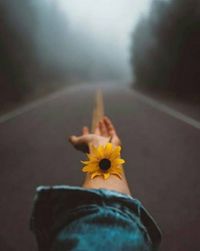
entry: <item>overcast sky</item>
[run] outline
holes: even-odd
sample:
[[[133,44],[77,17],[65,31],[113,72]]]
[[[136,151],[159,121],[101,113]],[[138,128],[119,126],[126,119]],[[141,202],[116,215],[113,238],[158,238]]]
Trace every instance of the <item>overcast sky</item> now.
[[[107,42],[111,46],[117,46],[121,51],[121,60],[125,62],[128,66],[129,54],[129,41],[130,35],[141,14],[145,13],[148,11],[150,4],[152,0],[58,0],[59,5],[61,9],[65,12],[66,11],[70,24],[74,27],[78,27],[84,29],[88,31],[100,41]]]

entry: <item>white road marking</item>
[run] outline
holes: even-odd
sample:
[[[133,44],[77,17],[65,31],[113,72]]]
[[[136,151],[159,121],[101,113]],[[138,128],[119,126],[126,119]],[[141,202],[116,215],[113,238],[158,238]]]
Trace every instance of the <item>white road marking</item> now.
[[[173,109],[166,105],[159,102],[154,99],[147,96],[134,90],[134,94],[137,98],[145,103],[150,105],[154,108],[166,113],[167,114],[177,119],[182,121],[183,122],[198,129],[200,129],[200,122],[184,114]]]
[[[138,99],[147,104],[150,105],[156,109],[157,109],[187,124],[194,127],[195,128],[200,129],[200,122],[184,114],[173,109],[168,106],[157,101],[156,100],[134,90],[133,93]],[[65,95],[71,91],[73,91],[72,92],[76,90],[75,86],[69,86],[69,87],[51,94],[45,98],[35,101],[21,108],[19,108],[0,117],[0,124],[10,120],[31,110],[49,101],[57,98],[61,96]],[[129,94],[133,91],[131,89],[131,91],[127,89]],[[91,85],[90,87],[96,87]],[[78,91],[78,87],[77,85],[77,89]],[[83,87],[83,85],[80,86]]]
[[[7,113],[4,115],[0,116],[0,124],[8,121],[29,111],[30,111],[47,102],[62,96],[65,95],[69,94],[70,96],[70,92],[75,92],[75,91],[80,89],[83,85],[84,87],[84,83],[82,84],[70,85],[64,88],[53,93],[48,95],[45,97],[40,98],[35,101],[31,102],[28,104],[18,108],[12,111]]]
[[[46,97],[45,98],[41,98],[28,104],[14,110],[14,111],[6,113],[6,114],[1,116],[0,119],[0,124],[8,121],[29,111],[30,111],[39,106],[49,101],[61,96],[62,95],[66,94],[67,93],[63,90],[60,90],[52,94],[50,94]]]

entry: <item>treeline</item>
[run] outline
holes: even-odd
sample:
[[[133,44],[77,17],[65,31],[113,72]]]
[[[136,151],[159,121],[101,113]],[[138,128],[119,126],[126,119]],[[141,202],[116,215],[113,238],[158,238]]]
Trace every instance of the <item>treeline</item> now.
[[[66,79],[67,75],[66,66],[66,57],[63,51],[66,47],[67,37],[67,21],[55,4],[50,4],[46,1],[33,0],[20,0],[20,2],[16,0],[2,0],[0,3],[0,105],[2,106],[8,102],[15,102],[22,99],[26,95],[41,87],[41,82],[44,89],[45,85],[48,89],[48,84],[52,81],[57,81]]]
[[[123,79],[126,74],[126,70],[122,64],[116,45],[109,44],[107,40],[101,41],[85,27],[81,25],[78,27],[69,20],[66,12],[59,8],[58,2],[54,1],[28,0],[1,0],[0,3],[0,110],[10,102],[16,102],[21,100],[35,92],[35,90],[47,90],[53,86],[56,88],[73,80],[80,81],[84,81],[89,80],[94,81],[98,81],[110,79]]]
[[[134,78],[134,84],[140,87],[151,88],[171,91],[177,94],[191,94],[200,95],[200,76],[199,72],[200,60],[200,0],[173,0],[169,1],[159,0],[154,0],[152,3],[151,9],[148,16],[142,17],[138,23],[132,37],[131,59]]]
[[[17,8],[17,1],[6,0],[0,2],[0,95],[1,103],[8,98],[12,99],[16,99],[20,98],[23,94],[29,87],[31,79],[29,77],[31,72],[33,72],[36,64],[35,59],[32,41],[34,33],[36,29],[35,22],[35,16],[33,10],[30,5],[30,1],[24,0],[22,4],[23,8]],[[24,21],[24,15],[27,18]]]

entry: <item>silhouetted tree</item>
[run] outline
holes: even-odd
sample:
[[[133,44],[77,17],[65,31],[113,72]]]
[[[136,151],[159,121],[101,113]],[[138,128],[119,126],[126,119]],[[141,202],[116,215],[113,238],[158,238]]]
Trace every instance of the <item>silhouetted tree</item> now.
[[[135,81],[135,84],[139,86],[151,87],[171,90],[177,93],[196,93],[200,91],[200,76],[199,72],[200,58],[200,0],[174,0],[168,1],[154,0],[152,3],[151,10],[148,16],[141,19],[138,24],[133,34],[132,40],[131,59]]]
[[[59,78],[66,78],[67,72],[66,68],[68,57],[66,52],[67,46],[67,31],[65,15],[58,10],[56,3],[37,0],[9,0],[1,0],[0,5],[0,99],[1,107],[4,102],[14,102],[21,99],[30,92],[38,88],[48,89],[51,81],[61,80]]]
[[[19,99],[22,97],[29,87],[29,77],[33,67],[34,58],[33,47],[31,43],[32,39],[32,35],[34,32],[34,13],[29,1],[24,0],[20,2],[20,8],[18,5],[17,1],[5,0],[7,1],[1,1],[0,6],[0,86],[1,100],[10,97],[12,100]]]

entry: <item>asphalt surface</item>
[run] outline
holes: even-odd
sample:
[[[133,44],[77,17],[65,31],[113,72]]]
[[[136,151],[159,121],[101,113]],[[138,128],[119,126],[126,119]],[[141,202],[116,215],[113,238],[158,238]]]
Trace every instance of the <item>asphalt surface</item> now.
[[[133,196],[142,201],[145,207],[149,210],[160,226],[163,232],[162,251],[180,251],[199,250],[200,208],[200,132],[198,121],[188,120],[176,115],[176,111],[171,113],[158,104],[153,104],[136,92],[127,88],[112,87],[102,87],[104,96],[106,114],[112,118],[123,143],[122,157],[126,159],[126,167],[127,176]],[[84,154],[75,151],[66,139],[72,134],[79,135],[83,125],[90,125],[96,87],[88,84],[67,89],[9,115],[0,120],[0,186],[1,190],[0,205],[0,250],[9,251],[28,251],[37,250],[35,239],[29,228],[29,222],[35,188],[39,185],[53,185],[58,184],[81,185],[83,178],[80,161],[85,158]]]

